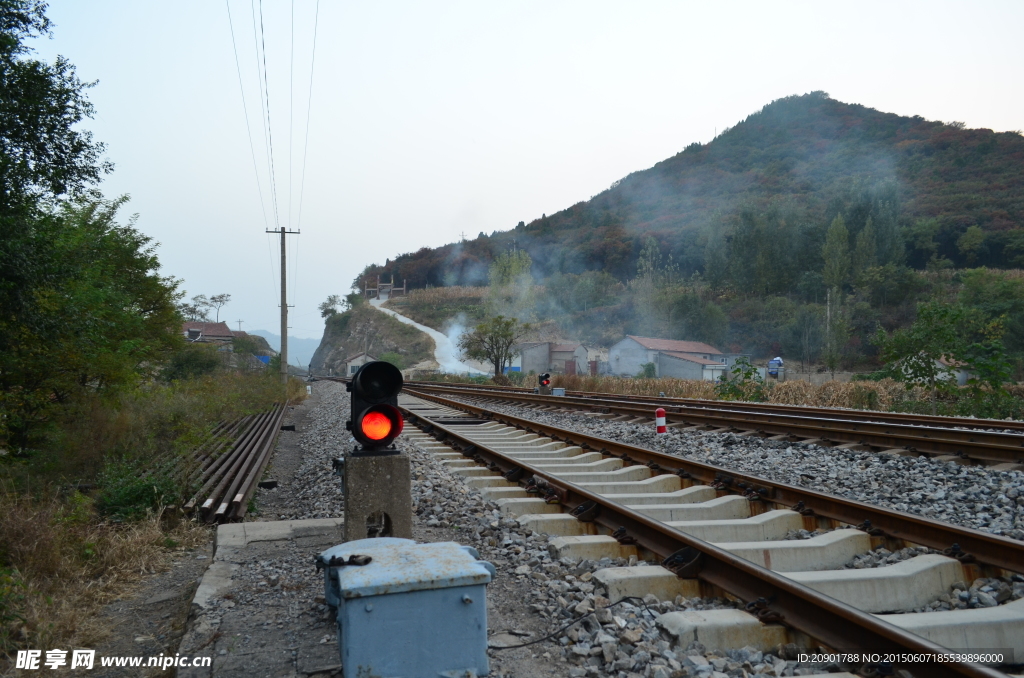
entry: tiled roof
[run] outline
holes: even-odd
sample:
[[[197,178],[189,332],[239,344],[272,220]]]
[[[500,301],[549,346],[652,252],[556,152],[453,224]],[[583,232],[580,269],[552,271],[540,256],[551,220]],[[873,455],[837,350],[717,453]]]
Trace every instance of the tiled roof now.
[[[364,356],[368,358],[373,361],[377,359],[365,352],[361,352],[346,358],[344,362],[350,362]]]
[[[553,352],[573,352],[582,344],[576,343],[561,343],[559,344],[552,344],[550,350]]]
[[[671,351],[662,351],[662,354],[673,358],[685,360],[704,365],[717,365],[722,367],[726,367],[725,364],[717,360],[708,359],[688,353],[675,352]]]
[[[642,337],[631,335],[626,335],[646,348],[653,350],[686,353],[716,354],[721,355],[721,351],[705,343],[699,342]]]
[[[186,333],[191,330],[197,330],[201,332],[204,337],[213,338],[224,338],[229,339],[236,335],[230,329],[225,322],[212,323],[214,322],[188,321],[183,323],[182,331]]]

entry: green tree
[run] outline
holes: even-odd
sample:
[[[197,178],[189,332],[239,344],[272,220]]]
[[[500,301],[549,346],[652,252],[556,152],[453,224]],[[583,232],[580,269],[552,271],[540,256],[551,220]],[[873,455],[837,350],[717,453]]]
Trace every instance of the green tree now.
[[[967,264],[973,266],[976,262],[983,248],[985,239],[985,233],[979,226],[973,225],[968,228],[957,240],[957,246],[960,253],[965,256]]]
[[[842,302],[842,295],[838,288],[834,288],[829,291],[826,305],[824,339],[822,357],[826,368],[834,381],[835,373],[839,369],[850,334],[850,325],[847,311]]]
[[[339,313],[339,307],[345,308],[347,306],[347,302],[339,295],[329,295],[326,300],[319,305],[318,308],[323,318],[329,318]]]
[[[531,327],[527,324],[522,324],[515,318],[509,318],[499,315],[477,325],[472,332],[462,335],[457,343],[464,356],[473,359],[487,362],[493,365],[495,376],[501,375],[505,368],[519,352],[517,346]]]
[[[398,353],[394,352],[386,352],[381,355],[378,360],[392,364],[400,370],[404,369],[406,366],[406,361],[405,357]]]
[[[50,23],[45,15],[46,3],[41,0],[0,0],[0,153],[0,184],[4,189],[0,201],[0,213],[5,217],[22,214],[21,209],[27,203],[33,209],[38,199],[80,193],[112,169],[112,164],[100,160],[105,145],[93,142],[91,133],[78,127],[79,123],[93,115],[93,108],[84,91],[95,83],[82,83],[77,77],[74,66],[61,56],[51,65],[31,57],[32,49],[25,44],[25,40],[50,35]]]
[[[223,293],[224,294],[213,295],[209,300],[209,306],[216,310],[215,322],[219,322],[219,310],[230,302],[231,298],[231,294]]]
[[[100,159],[105,148],[79,125],[94,112],[84,92],[90,85],[79,81],[72,65],[61,56],[50,65],[33,57],[26,40],[50,35],[50,24],[45,14],[46,4],[40,0],[0,0],[0,357],[7,362],[15,352],[24,360],[30,351],[46,352],[42,346],[31,350],[19,344],[26,335],[34,335],[53,318],[39,289],[52,286],[59,263],[56,243],[51,234],[56,222],[50,212],[57,201],[70,195],[82,195],[113,167]],[[14,387],[35,392],[35,386],[18,384]],[[12,376],[5,374],[1,378],[10,383]]]
[[[872,218],[869,216],[865,225],[857,236],[852,260],[852,264],[855,277],[859,278],[867,269],[876,266],[877,260],[877,245],[875,231]]]
[[[503,311],[521,317],[530,314],[534,305],[533,288],[533,280],[531,272],[532,262],[529,254],[523,250],[515,250],[506,252],[498,256],[489,268],[490,289],[489,294],[490,306],[494,312]]]
[[[824,262],[822,274],[824,282],[828,288],[837,288],[841,290],[847,282],[850,269],[849,234],[842,216],[838,215],[832,222],[826,234],[826,239],[822,251]]]
[[[200,294],[192,297],[190,301],[186,302],[182,302],[178,304],[178,309],[181,314],[187,321],[198,322],[209,322],[208,311],[211,306],[210,302],[205,295]]]
[[[987,322],[979,312],[960,305],[946,305],[936,302],[919,303],[917,318],[911,326],[887,333],[880,329],[876,337],[882,360],[886,362],[888,371],[892,377],[907,384],[908,389],[917,384],[924,384],[931,392],[932,414],[937,413],[937,392],[955,389],[958,365],[965,365],[973,369],[981,369],[980,382],[987,382],[999,388],[1008,375],[1008,367],[1000,345],[1002,329],[999,322]],[[978,368],[973,366],[970,361],[978,361]]]
[[[720,289],[724,287],[728,278],[728,251],[724,237],[720,228],[714,228],[710,230],[704,252],[704,277],[712,289]]]
[[[179,333],[181,318],[177,311],[177,281],[159,276],[159,264],[149,238],[135,229],[134,222],[122,226],[115,221],[116,212],[126,199],[109,202],[79,200],[65,205],[35,221],[33,231],[49,243],[35,252],[40,275],[29,291],[36,302],[32,312],[21,316],[0,315],[0,341],[5,345],[0,354],[0,441],[8,435],[17,447],[27,444],[30,430],[46,420],[53,410],[82,392],[110,393],[148,377],[183,340]]]

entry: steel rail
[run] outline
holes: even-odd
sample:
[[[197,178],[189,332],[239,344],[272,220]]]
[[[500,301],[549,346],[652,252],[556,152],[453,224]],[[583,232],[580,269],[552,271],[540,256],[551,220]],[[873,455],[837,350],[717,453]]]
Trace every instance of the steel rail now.
[[[646,403],[658,406],[679,405],[726,410],[743,410],[800,415],[814,415],[858,421],[879,421],[924,426],[952,427],[975,430],[997,429],[1024,432],[1024,421],[943,416],[823,407],[740,401],[730,401],[664,396],[651,396],[585,391],[566,390],[567,396],[600,400],[612,400],[635,403]],[[439,386],[491,394],[500,393],[533,393],[533,389],[521,387],[508,387],[495,385],[467,384],[424,381],[406,381],[408,387],[435,387]],[[335,377],[319,379],[344,380]]]
[[[264,470],[274,449],[286,408],[281,406],[271,424],[264,433],[265,439],[259,451],[255,456],[255,460],[245,478],[238,486],[230,504],[229,516],[240,520],[247,511],[249,498],[253,495]],[[226,502],[230,493],[224,496]]]
[[[601,509],[594,520],[609,530],[623,528],[645,549],[665,559],[689,547],[701,555],[692,560],[689,574],[749,603],[760,600],[771,601],[767,609],[776,614],[779,621],[811,637],[833,650],[869,650],[873,652],[918,653],[950,655],[954,652],[838,601],[774,572],[761,567],[565,480],[559,478],[458,433],[453,426],[437,423],[412,410],[402,407],[406,417],[426,430],[442,432],[440,438],[455,440],[467,456],[481,456],[506,473],[517,468],[559,490],[559,501],[571,509],[591,501]],[[939,678],[951,677],[1003,678],[1003,673],[982,665],[942,662],[929,665],[930,675]],[[915,665],[898,663],[894,665],[912,669]]]
[[[939,550],[951,549],[955,543],[966,556],[960,556],[969,562],[972,557],[982,563],[1013,572],[1020,572],[1024,567],[1024,542],[832,495],[607,439],[567,430],[427,393],[415,388],[405,388],[405,392],[425,400],[470,413],[479,418],[495,421],[622,459],[627,464],[649,465],[653,473],[668,473],[736,492],[742,492],[752,501],[762,501],[792,508],[808,516],[812,515],[860,527],[877,536],[886,536]]]
[[[667,421],[678,424],[752,430],[767,436],[791,436],[837,443],[849,443],[889,449],[903,449],[913,453],[940,455],[953,455],[994,463],[1024,463],[1024,436],[1016,434],[917,426],[905,423],[834,419],[811,415],[778,414],[740,410],[723,410],[709,405],[698,407],[669,405],[665,407]],[[472,393],[472,395],[528,404],[540,404],[563,408],[586,408],[599,409],[603,412],[650,418],[654,413],[647,407],[622,400],[582,398],[574,396],[545,396],[522,393]],[[418,385],[409,388],[425,389],[435,392],[463,395],[471,395],[466,390],[444,386],[427,386]]]
[[[197,511],[208,522],[243,519],[247,504],[272,453],[286,409],[286,404],[277,404],[270,410],[243,418],[221,429],[221,435],[235,435],[234,439],[222,437],[212,445],[207,440],[192,456],[200,465],[189,475],[202,485],[182,508],[187,511]]]

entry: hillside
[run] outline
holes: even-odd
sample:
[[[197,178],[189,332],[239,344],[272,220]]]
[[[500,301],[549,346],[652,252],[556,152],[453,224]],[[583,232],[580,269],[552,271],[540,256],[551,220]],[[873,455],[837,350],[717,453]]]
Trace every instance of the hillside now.
[[[324,335],[311,360],[310,367],[315,374],[326,374],[333,369],[333,374],[340,374],[343,363],[347,357],[366,351],[377,359],[387,353],[398,354],[405,368],[433,358],[434,342],[430,337],[416,329],[374,309],[365,303],[359,303],[351,309],[326,318]]]
[[[817,269],[825,228],[837,214],[843,214],[853,239],[871,215],[876,228],[900,234],[905,244],[893,243],[889,257],[923,270],[930,261],[948,261],[951,266],[1013,267],[1024,263],[1024,137],[1017,133],[1002,133],[881,112],[861,105],[839,102],[819,92],[777,100],[704,145],[695,143],[649,169],[633,173],[591,199],[500,233],[398,256],[381,266],[370,265],[356,281],[382,273],[408,280],[409,287],[485,284],[488,264],[515,239],[517,246],[530,252],[535,277],[600,269],[623,281],[634,274],[636,258],[646,237],[654,236],[684,276],[708,270],[719,250],[730,247],[736,232],[756,221],[785,221],[784,228],[769,224],[786,257]],[[795,280],[780,281],[784,288],[797,284]],[[725,233],[724,245],[715,240]]]

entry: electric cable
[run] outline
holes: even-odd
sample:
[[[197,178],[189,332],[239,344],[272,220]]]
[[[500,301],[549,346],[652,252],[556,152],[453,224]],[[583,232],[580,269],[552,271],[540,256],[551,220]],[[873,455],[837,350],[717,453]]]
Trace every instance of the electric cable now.
[[[260,0],[260,11],[259,32],[257,32],[255,2],[251,3],[251,8],[257,72],[257,78],[260,88],[264,127],[264,139],[267,152],[268,171],[271,197],[275,222],[275,229],[279,229],[280,225],[273,151],[271,119],[271,114],[269,108],[269,85],[266,71],[265,40],[263,31],[262,0]],[[261,44],[262,46],[262,64],[261,61]]]
[[[288,166],[288,211],[287,226],[291,229],[292,200],[293,190],[292,155],[293,157],[294,104],[294,0],[292,0],[291,7],[290,61],[289,84],[289,143]]]
[[[251,130],[240,67],[235,36],[233,29],[233,21],[231,16],[229,0],[225,0],[229,20],[229,24],[239,83],[247,131],[256,178],[261,208],[264,218],[265,228],[269,228],[269,224],[260,180],[257,161],[255,155],[254,145],[251,134]]]
[[[317,0],[314,27],[314,32],[311,63],[309,86],[309,91],[307,105],[307,116],[303,157],[303,163],[300,184],[300,195],[298,215],[296,226],[297,230],[301,225],[301,218],[303,205],[305,172],[308,149],[308,138],[311,107],[311,101],[313,80],[315,65],[316,46],[318,27],[319,5],[319,0]]]
[[[267,128],[268,132],[271,174],[271,185],[274,198],[275,219],[275,223],[279,224],[278,200],[276,188],[276,176],[273,147],[272,128],[272,119],[271,110],[269,102],[269,87],[266,61],[265,34],[262,7],[262,0],[259,1],[260,12],[260,35],[262,51],[263,65],[264,89],[266,100]]]

